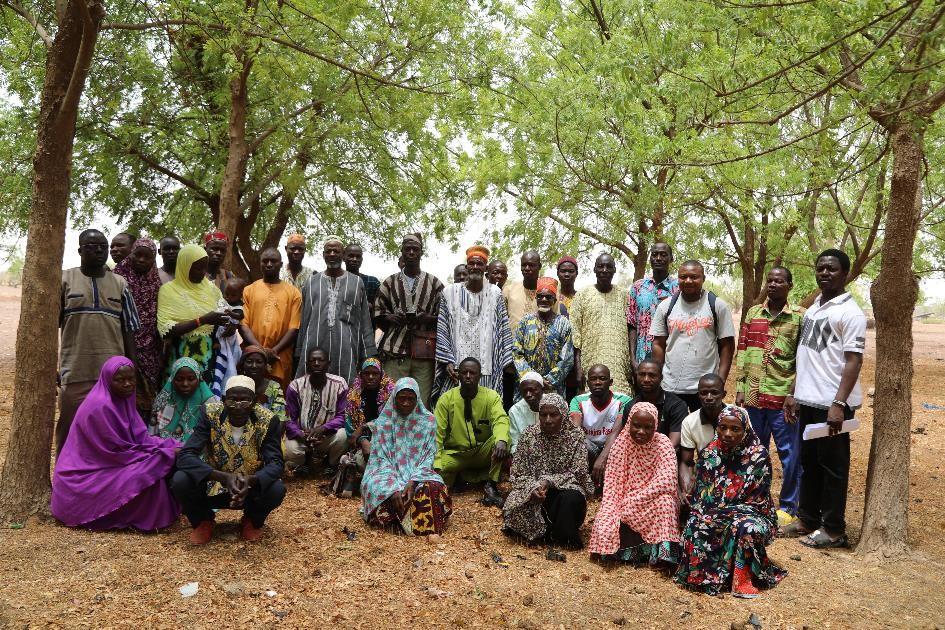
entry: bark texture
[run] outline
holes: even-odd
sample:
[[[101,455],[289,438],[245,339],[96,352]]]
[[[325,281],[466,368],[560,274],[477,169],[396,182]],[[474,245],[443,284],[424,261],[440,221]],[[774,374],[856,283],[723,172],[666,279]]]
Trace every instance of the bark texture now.
[[[862,555],[874,555],[883,558],[897,557],[907,552],[909,488],[910,438],[912,412],[913,350],[912,317],[918,294],[918,281],[913,269],[913,253],[920,217],[920,195],[924,154],[922,127],[918,124],[903,122],[890,129],[893,165],[880,272],[870,290],[876,324],[877,356],[872,443],[867,478],[863,525],[857,552]]]
[[[41,96],[33,174],[32,202],[23,275],[21,312],[17,332],[13,405],[10,438],[0,480],[0,522],[20,521],[31,515],[47,512],[50,486],[50,450],[55,413],[61,274],[72,165],[72,157],[79,97],[84,88],[104,9],[100,3],[83,0],[69,0],[60,14],[59,27],[47,54],[45,79]]]

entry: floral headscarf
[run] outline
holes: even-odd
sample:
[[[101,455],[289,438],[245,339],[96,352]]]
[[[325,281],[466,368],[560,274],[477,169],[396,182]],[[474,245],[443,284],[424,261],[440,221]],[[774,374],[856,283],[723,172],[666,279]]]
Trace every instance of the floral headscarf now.
[[[390,397],[395,385],[393,380],[384,372],[381,362],[377,359],[372,357],[364,360],[357,376],[349,389],[345,405],[345,423],[350,435],[358,433],[366,420],[364,412],[364,403],[363,399],[364,391],[360,372],[372,367],[380,370],[381,376],[376,395],[377,408],[379,412],[383,409],[385,404]]]

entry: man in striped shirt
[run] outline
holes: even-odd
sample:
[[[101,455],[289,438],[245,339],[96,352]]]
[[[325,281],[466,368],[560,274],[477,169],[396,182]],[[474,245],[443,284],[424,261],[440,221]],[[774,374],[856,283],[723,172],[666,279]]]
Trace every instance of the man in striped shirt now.
[[[436,327],[440,296],[444,286],[436,277],[420,270],[420,260],[423,254],[422,237],[418,234],[408,234],[403,238],[401,252],[404,265],[401,271],[386,278],[381,285],[373,309],[374,321],[385,331],[379,346],[379,354],[384,363],[384,371],[394,380],[405,377],[412,377],[418,382],[424,404],[429,405],[434,376],[435,364]],[[427,340],[431,345],[428,354],[422,351]]]
[[[98,230],[90,229],[82,232],[79,237],[80,267],[62,271],[60,324],[61,340],[59,375],[60,391],[59,395],[60,415],[56,430],[56,445],[58,453],[64,444],[78,407],[98,380],[102,365],[111,357],[123,355],[136,362],[134,334],[140,327],[136,305],[125,280],[106,268],[110,245],[104,234]]]

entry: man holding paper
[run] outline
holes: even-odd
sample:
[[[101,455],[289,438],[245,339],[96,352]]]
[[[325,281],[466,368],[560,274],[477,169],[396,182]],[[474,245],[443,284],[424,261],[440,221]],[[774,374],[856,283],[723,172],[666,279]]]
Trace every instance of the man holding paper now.
[[[793,395],[788,395],[784,403],[785,417],[789,422],[799,420],[803,427],[826,422],[829,428],[828,437],[804,440],[801,447],[802,471],[798,519],[781,530],[785,537],[802,536],[801,543],[814,548],[842,547],[848,544],[845,532],[845,513],[850,463],[850,441],[848,431],[842,431],[845,421],[853,418],[854,412],[863,403],[859,377],[865,345],[866,317],[845,287],[850,267],[850,258],[841,250],[829,249],[818,255],[815,267],[817,281],[822,293],[804,315],[797,355],[797,374]]]

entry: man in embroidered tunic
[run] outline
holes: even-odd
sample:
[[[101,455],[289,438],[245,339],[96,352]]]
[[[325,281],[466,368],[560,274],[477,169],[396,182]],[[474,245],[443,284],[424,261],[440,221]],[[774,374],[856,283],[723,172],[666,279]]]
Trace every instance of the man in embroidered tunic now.
[[[302,319],[294,354],[298,357],[306,357],[313,348],[320,347],[328,352],[331,363],[328,371],[341,377],[347,383],[351,383],[364,359],[376,354],[373,328],[365,289],[360,277],[342,269],[343,245],[339,237],[328,237],[324,243],[323,252],[326,268],[324,272],[314,274],[302,290]],[[296,374],[298,378],[305,374],[304,361],[300,361]]]
[[[256,386],[250,377],[238,375],[227,380],[223,403],[207,403],[192,435],[178,454],[177,470],[172,479],[172,490],[193,528],[190,539],[193,544],[205,544],[211,539],[215,522],[214,510],[242,509],[241,538],[251,542],[261,539],[261,530],[269,514],[282,503],[286,490],[281,478],[284,466],[280,445],[281,423],[278,417],[254,402]]]

